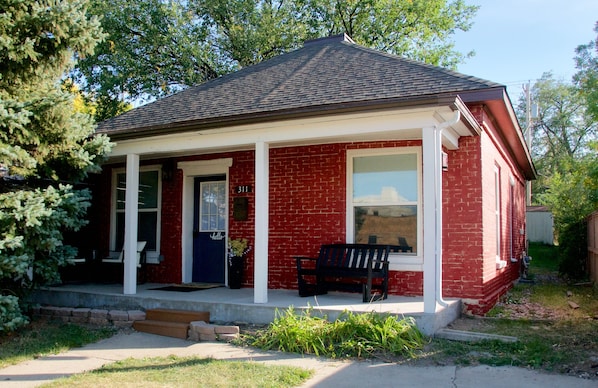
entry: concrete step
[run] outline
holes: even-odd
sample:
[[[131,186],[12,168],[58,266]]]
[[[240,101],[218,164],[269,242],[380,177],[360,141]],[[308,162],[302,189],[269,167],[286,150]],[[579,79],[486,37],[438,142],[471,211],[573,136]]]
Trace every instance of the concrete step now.
[[[181,322],[174,322],[150,320],[144,320],[142,321],[135,321],[133,324],[133,328],[138,331],[153,334],[178,338],[186,339],[188,334],[189,324]]]
[[[174,322],[189,323],[193,321],[199,321],[210,322],[210,313],[206,311],[189,311],[185,310],[163,309],[148,309],[146,312],[146,319],[155,321]]]
[[[474,342],[484,340],[499,340],[503,342],[518,342],[518,337],[475,332],[471,332],[451,329],[444,328],[437,331],[434,335],[434,337],[444,339],[467,342]]]

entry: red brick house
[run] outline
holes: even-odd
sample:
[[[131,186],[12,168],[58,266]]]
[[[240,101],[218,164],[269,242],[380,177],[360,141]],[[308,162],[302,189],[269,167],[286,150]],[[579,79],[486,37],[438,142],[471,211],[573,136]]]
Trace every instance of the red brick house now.
[[[443,297],[460,298],[473,313],[486,312],[518,277],[525,238],[525,182],[535,178],[535,170],[504,85],[393,56],[356,45],[343,35],[306,42],[305,47],[140,107],[99,124],[97,133],[109,135],[115,145],[101,175],[93,178],[94,198],[92,213],[93,246],[101,252],[120,251],[134,255],[137,240],[147,241],[148,281],[161,283],[213,282],[226,284],[226,236],[248,239],[253,247],[246,259],[243,286],[254,288],[254,303],[267,303],[269,289],[297,289],[294,255],[316,255],[320,244],[336,242],[370,242],[409,245],[410,251],[391,253],[389,293],[401,295],[424,295],[424,312],[432,312]],[[133,262],[125,266],[124,294],[136,293],[136,273]]]

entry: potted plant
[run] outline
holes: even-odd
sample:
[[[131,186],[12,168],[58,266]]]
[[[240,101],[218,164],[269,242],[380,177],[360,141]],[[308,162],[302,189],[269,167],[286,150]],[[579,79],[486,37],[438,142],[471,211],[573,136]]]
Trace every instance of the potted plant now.
[[[230,289],[240,289],[241,287],[243,275],[244,259],[245,255],[251,250],[247,239],[234,239],[228,238],[228,284]]]

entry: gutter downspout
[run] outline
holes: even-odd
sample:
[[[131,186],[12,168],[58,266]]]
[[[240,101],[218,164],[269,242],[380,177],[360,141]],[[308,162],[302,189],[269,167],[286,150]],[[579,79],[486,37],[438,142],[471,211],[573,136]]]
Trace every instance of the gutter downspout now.
[[[442,225],[443,220],[442,215],[442,202],[443,204],[442,187],[443,182],[442,179],[442,130],[455,124],[461,119],[461,112],[457,109],[453,118],[447,121],[441,123],[435,126],[435,153],[434,167],[435,179],[435,195],[436,199],[435,214],[436,218],[435,229],[435,234],[436,240],[435,247],[436,269],[435,273],[436,277],[436,300],[441,306],[445,307],[449,304],[443,299],[442,292],[442,241]]]

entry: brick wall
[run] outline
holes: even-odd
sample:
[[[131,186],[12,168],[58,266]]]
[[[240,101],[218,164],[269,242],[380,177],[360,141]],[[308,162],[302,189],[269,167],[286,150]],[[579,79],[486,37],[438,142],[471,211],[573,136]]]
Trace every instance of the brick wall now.
[[[503,214],[510,208],[509,191],[509,175],[512,169],[501,151],[502,145],[493,133],[493,128],[487,128],[488,134],[478,137],[464,137],[460,139],[459,150],[448,151],[449,170],[443,173],[443,272],[444,296],[464,298],[475,312],[484,312],[518,275],[518,264],[509,263],[504,270],[496,270],[494,251],[494,221],[488,222],[489,209],[494,209],[494,184],[493,165],[501,166],[501,203]],[[294,255],[315,255],[321,243],[342,242],[346,241],[346,153],[347,149],[411,146],[421,146],[421,141],[389,141],[370,143],[339,143],[287,148],[270,149],[270,205],[269,288],[296,289],[296,276]],[[162,221],[161,250],[164,260],[161,265],[149,265],[149,281],[166,283],[181,281],[181,226],[182,172],[178,170],[174,177],[162,183]],[[254,185],[254,151],[242,152],[188,157],[179,160],[193,160],[232,157],[234,161],[229,174],[229,235],[234,238],[248,238],[253,246],[255,193],[235,193],[235,187],[242,185]],[[392,271],[389,289],[391,294],[410,295],[421,295],[423,291],[423,277],[421,272]],[[515,201],[513,242],[514,252],[519,253],[524,245],[524,237],[517,231],[525,226],[524,181],[515,173],[516,184],[513,188]],[[100,194],[96,199],[102,208],[110,209],[110,168],[106,168],[99,180]],[[97,217],[99,242],[107,250],[109,237],[109,212],[98,212]],[[243,221],[233,219],[233,202],[235,197],[248,197],[249,218]],[[510,218],[505,216],[501,221],[502,251],[504,259],[510,260]],[[251,250],[246,260],[243,286],[249,287],[253,285],[254,258]],[[472,111],[484,122],[484,112],[482,108]]]

